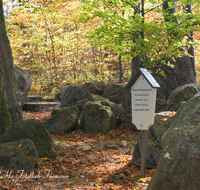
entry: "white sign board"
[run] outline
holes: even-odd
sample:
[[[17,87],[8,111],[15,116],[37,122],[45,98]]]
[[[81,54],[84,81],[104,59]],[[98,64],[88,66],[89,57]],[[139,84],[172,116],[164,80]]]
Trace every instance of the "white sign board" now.
[[[132,123],[136,126],[138,130],[148,130],[150,126],[154,124],[154,116],[155,110],[156,96],[157,88],[152,88],[150,85],[144,77],[145,76],[140,75],[131,88],[131,92],[132,112]]]

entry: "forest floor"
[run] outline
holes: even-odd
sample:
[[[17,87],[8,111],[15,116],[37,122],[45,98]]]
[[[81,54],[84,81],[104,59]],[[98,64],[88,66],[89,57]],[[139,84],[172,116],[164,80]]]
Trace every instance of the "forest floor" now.
[[[139,132],[132,131],[131,129],[127,129],[121,126],[114,130],[106,134],[96,134],[98,135],[87,134],[79,127],[71,133],[62,133],[50,134],[54,144],[53,148],[56,154],[57,158],[55,161],[48,158],[39,159],[38,168],[26,172],[24,171],[19,171],[15,173],[11,171],[0,168],[0,189],[9,190],[27,189],[32,190],[79,190],[77,189],[86,190],[104,189],[107,190],[130,190],[128,189],[139,190],[146,189],[149,182],[156,169],[146,170],[146,178],[141,178],[140,168],[136,167],[131,161],[134,148],[138,140]],[[24,119],[33,118],[41,120],[43,122],[50,117],[50,112],[23,112]],[[88,144],[91,148],[90,150],[84,150],[83,147]],[[128,145],[122,146],[122,141],[126,141]]]

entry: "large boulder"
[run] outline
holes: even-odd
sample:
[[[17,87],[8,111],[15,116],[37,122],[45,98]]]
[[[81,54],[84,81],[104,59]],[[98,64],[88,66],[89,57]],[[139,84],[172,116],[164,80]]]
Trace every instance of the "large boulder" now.
[[[28,75],[27,72],[16,66],[15,65],[15,70],[16,78],[18,86],[18,91],[17,91],[20,103],[21,103],[21,106],[23,106],[26,100],[27,96],[28,93],[32,83],[32,81]]]
[[[161,153],[160,153],[162,149],[161,140],[162,137],[166,130],[167,131],[168,130],[170,126],[173,121],[174,117],[171,117],[173,113],[169,112],[163,112],[155,114],[155,118],[154,125],[151,126],[147,132],[146,151],[146,167],[149,168],[154,168],[156,167]],[[133,163],[137,166],[141,166],[141,154],[142,136],[142,132],[140,132],[139,136],[139,140],[135,147],[135,149],[133,155],[133,160],[132,158]]]
[[[77,101],[83,100],[94,101],[94,99],[90,93],[91,92],[89,92],[84,88],[83,87],[70,85],[65,91],[62,97],[61,102],[61,108],[63,107],[67,107],[76,105],[77,103]]]
[[[104,88],[104,91],[102,96],[106,98],[109,98],[109,101],[114,102],[116,104],[121,104],[122,100],[122,97],[125,91],[125,89],[124,85],[116,84],[111,84],[113,85],[109,85]]]
[[[167,100],[172,91],[178,87],[185,84],[196,83],[196,77],[193,64],[188,56],[183,56],[181,57],[175,58],[175,63],[174,61],[170,61],[170,63],[174,65],[174,68],[169,67],[167,66],[163,67],[163,69],[165,76],[160,75],[156,75],[152,74],[161,87],[157,89],[157,98],[163,99]]]
[[[122,107],[126,110],[132,109],[131,98],[131,90],[129,89],[125,89],[124,93],[122,97]]]
[[[53,144],[52,140],[49,135],[48,132],[44,126],[44,124],[39,120],[33,119],[29,119],[23,120],[24,119],[20,120],[13,126],[8,127],[4,133],[0,137],[0,144],[17,141],[21,139],[25,139],[27,138],[32,140],[34,144],[38,151],[38,154],[40,158],[46,157],[50,158],[54,158],[56,157],[55,154],[52,149]]]
[[[120,124],[125,127],[128,128],[132,129],[134,131],[138,131],[136,127],[132,122],[132,114],[131,109],[128,109],[124,111],[120,116]]]
[[[185,104],[179,111],[176,115],[173,122],[168,130],[164,134],[162,138],[162,152],[160,156],[156,171],[153,176],[148,186],[148,190],[175,190],[179,189],[184,190],[195,190],[200,189],[199,173],[200,163],[200,148],[199,144],[200,140],[200,120],[199,116],[200,112],[200,93],[198,93]]]
[[[101,103],[102,105],[110,107],[110,108],[116,117],[119,118],[124,111],[125,111],[121,106],[117,105],[112,102],[106,101],[101,101]]]
[[[84,88],[88,90],[91,94],[102,95],[104,89],[106,85],[103,81],[98,82],[100,81],[93,81],[91,82],[86,82],[83,86]]]
[[[12,171],[25,170],[25,171],[30,170],[36,167],[39,160],[38,152],[32,140],[28,139],[23,139],[13,142],[6,143],[0,144],[0,167],[1,167],[12,170]]]
[[[56,94],[55,99],[59,101],[61,101],[61,100],[66,89],[70,86],[75,86],[82,87],[82,84],[77,83],[79,84],[74,85],[76,84],[71,85],[67,85],[60,88]]]
[[[100,133],[106,133],[116,128],[117,126],[117,119],[115,115],[109,106],[105,106],[103,105],[99,102],[88,102],[84,105],[81,118],[81,123],[84,130],[87,133],[95,134]]]
[[[73,130],[77,127],[78,123],[78,119],[80,114],[79,112],[80,112],[77,106],[72,106],[74,107],[66,107],[58,109],[53,109],[52,113],[52,117],[43,123],[48,131],[53,133],[58,132],[64,132],[66,133]]]
[[[167,102],[170,103],[167,106],[163,108],[163,111],[169,110],[174,111],[178,111],[181,105],[181,102],[185,102],[187,101],[191,98],[200,91],[194,86],[190,84],[188,85],[184,85],[179,87],[173,91],[172,92],[168,98]]]

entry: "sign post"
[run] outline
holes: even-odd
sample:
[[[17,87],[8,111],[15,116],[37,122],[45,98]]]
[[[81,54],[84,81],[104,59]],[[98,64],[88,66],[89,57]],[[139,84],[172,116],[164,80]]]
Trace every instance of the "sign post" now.
[[[148,130],[150,126],[154,124],[154,118],[156,99],[157,88],[160,87],[160,86],[153,77],[148,71],[147,69],[141,68],[139,68],[131,78],[126,86],[126,88],[131,89],[131,93],[132,113],[132,123],[136,126],[138,130],[142,130],[142,143],[141,164],[141,177],[145,177],[146,154],[146,144],[147,130]]]

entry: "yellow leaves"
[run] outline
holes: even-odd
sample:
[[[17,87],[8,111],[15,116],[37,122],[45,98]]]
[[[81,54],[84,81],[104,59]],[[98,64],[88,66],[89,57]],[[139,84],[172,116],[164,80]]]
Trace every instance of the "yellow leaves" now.
[[[20,144],[19,143],[18,148],[20,148],[24,145]]]
[[[163,114],[168,115],[171,117],[172,117],[177,113],[174,111],[172,112],[166,112]]]

